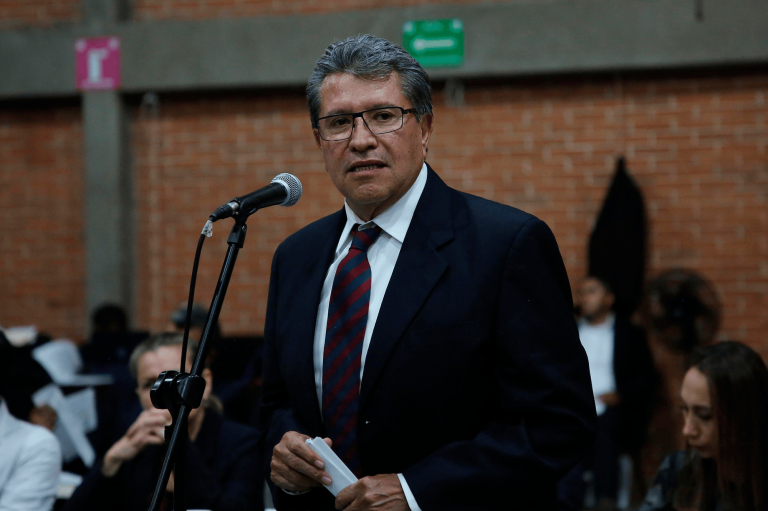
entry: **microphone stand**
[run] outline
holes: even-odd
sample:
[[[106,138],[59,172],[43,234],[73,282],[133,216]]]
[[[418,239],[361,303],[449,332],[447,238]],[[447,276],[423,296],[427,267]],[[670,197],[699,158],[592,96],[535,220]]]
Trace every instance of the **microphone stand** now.
[[[236,222],[231,231],[227,242],[229,246],[225,258],[195,359],[190,374],[176,371],[165,371],[159,375],[150,393],[153,405],[159,409],[169,409],[174,420],[165,430],[167,449],[149,511],[158,511],[171,473],[171,466],[174,465],[174,511],[187,511],[186,502],[186,444],[188,436],[188,418],[191,410],[200,406],[206,382],[201,375],[204,361],[208,351],[208,340],[213,327],[217,323],[238,254],[244,243],[247,228],[245,224],[248,214],[241,217],[235,217]]]

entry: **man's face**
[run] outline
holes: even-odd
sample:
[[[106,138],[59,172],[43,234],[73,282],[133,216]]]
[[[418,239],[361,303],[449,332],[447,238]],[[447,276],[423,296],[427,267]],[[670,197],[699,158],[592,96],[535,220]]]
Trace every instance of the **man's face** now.
[[[150,396],[150,391],[160,373],[167,370],[179,370],[181,355],[181,347],[174,345],[161,347],[156,351],[149,351],[142,355],[137,364],[137,380],[138,386],[137,391],[143,410],[153,408]],[[191,362],[187,356],[187,371],[191,370]]]
[[[607,291],[605,287],[598,279],[592,278],[588,278],[583,281],[580,289],[581,307],[581,311],[582,315],[589,319],[609,311],[613,304],[613,295]]]
[[[179,369],[181,357],[181,345],[171,345],[161,347],[155,351],[149,351],[143,354],[137,363],[137,381],[138,385],[136,391],[141,403],[142,409],[147,410],[154,407],[151,401],[150,391],[158,377],[163,371]],[[206,387],[204,393],[204,400],[211,394],[211,378],[210,371],[206,368],[202,375],[206,380]],[[191,373],[192,363],[192,357],[186,356],[186,371]],[[196,408],[191,411],[190,417],[198,415],[203,408]]]
[[[368,220],[383,212],[400,199],[415,181],[426,157],[427,145],[432,129],[432,116],[427,114],[418,122],[414,114],[405,114],[401,130],[374,136],[360,118],[355,119],[355,125],[350,139],[339,141],[323,141],[315,128],[314,135],[318,146],[323,152],[326,169],[334,184],[346,199],[353,211],[364,220]],[[326,76],[320,90],[321,105],[319,117],[341,113],[354,113],[380,107],[395,106],[407,109],[413,107],[402,93],[399,75],[394,73],[384,80],[372,80],[359,78],[347,73],[339,73]]]

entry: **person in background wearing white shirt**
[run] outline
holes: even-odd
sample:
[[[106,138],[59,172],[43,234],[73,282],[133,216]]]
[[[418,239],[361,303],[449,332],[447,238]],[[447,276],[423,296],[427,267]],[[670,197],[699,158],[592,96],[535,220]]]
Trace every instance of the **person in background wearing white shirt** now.
[[[10,414],[4,401],[0,395],[0,511],[46,511],[52,509],[56,496],[58,480],[61,470],[61,454],[58,440],[48,429],[19,420]]]
[[[596,410],[598,417],[598,432],[593,451],[590,467],[594,475],[595,493],[598,509],[614,509],[618,485],[618,456],[623,453],[634,453],[644,439],[655,382],[655,372],[644,330],[613,313],[615,298],[610,285],[606,280],[596,276],[588,276],[582,283],[580,290],[581,306],[581,318],[578,323],[580,338],[588,357]]]

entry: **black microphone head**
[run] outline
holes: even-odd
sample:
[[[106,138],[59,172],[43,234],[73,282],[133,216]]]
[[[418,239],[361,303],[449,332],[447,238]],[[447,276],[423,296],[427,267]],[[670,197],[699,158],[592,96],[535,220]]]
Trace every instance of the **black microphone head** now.
[[[278,183],[286,187],[287,193],[285,200],[279,205],[287,207],[292,206],[298,202],[302,195],[303,189],[300,180],[295,176],[289,173],[282,173],[273,178],[272,183]]]

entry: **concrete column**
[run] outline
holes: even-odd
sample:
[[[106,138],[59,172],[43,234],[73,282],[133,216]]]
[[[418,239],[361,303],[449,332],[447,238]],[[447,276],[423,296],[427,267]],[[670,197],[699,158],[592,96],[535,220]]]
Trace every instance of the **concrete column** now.
[[[89,314],[101,303],[110,302],[123,306],[130,317],[133,310],[133,186],[131,177],[129,131],[129,119],[120,94],[113,91],[84,92],[82,105],[84,124],[86,180],[86,302]]]
[[[85,26],[91,28],[116,23],[130,19],[131,15],[131,0],[82,0],[81,9]]]
[[[134,290],[132,285],[134,268],[133,255],[134,228],[133,187],[130,156],[129,119],[121,94],[116,91],[91,91],[82,93],[82,106],[85,144],[86,188],[86,303],[89,318],[95,308],[106,302],[123,306],[130,320],[133,315]],[[82,0],[83,26],[88,36],[111,36],[120,23],[129,17],[129,0]]]

